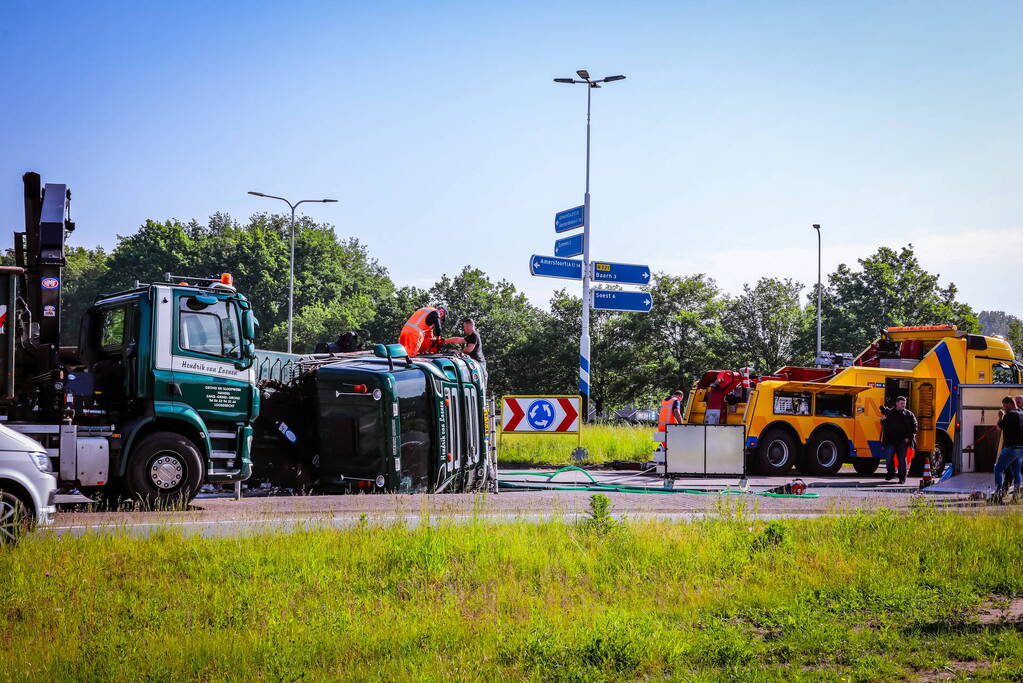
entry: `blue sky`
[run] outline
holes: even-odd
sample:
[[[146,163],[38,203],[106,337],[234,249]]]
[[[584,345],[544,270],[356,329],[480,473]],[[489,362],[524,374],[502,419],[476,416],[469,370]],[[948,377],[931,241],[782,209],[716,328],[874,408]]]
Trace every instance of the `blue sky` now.
[[[582,202],[585,89],[551,83],[584,67],[594,75],[627,74],[627,79],[594,93],[592,254],[597,258],[647,264],[676,273],[706,272],[731,292],[763,275],[791,277],[808,284],[817,277],[813,222],[824,225],[824,269],[912,241],[927,268],[954,282],[974,307],[1023,314],[1020,293],[1001,283],[1023,265],[1020,66],[1023,62],[1023,4],[990,2],[778,3],[225,3],[3,3],[0,12],[0,215],[11,230],[22,222],[20,174],[31,169],[72,186],[76,244],[109,246],[148,218],[203,219],[218,210],[240,217],[279,206],[245,195],[249,189],[299,198],[335,196],[340,204],[310,207],[308,213],[365,242],[398,282],[425,286],[468,263],[514,282],[540,304],[563,282],[528,276],[529,255],[553,253],[552,213]]]

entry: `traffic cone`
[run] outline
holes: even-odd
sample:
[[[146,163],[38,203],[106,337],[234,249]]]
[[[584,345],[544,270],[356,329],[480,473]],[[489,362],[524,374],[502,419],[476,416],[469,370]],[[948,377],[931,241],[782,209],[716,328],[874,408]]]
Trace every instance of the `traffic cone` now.
[[[930,458],[929,457],[925,459],[923,473],[920,483],[920,488],[924,488],[931,485],[933,481],[930,462]]]

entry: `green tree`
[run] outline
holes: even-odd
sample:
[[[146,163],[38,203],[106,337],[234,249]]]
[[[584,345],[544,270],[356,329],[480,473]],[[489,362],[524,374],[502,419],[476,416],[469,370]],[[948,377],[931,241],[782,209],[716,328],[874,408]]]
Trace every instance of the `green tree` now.
[[[1006,337],[1008,342],[1012,348],[1017,360],[1023,359],[1023,321],[1016,319],[1009,322]]]
[[[939,276],[922,269],[911,244],[898,251],[883,246],[872,256],[859,260],[860,270],[854,270],[842,263],[829,277],[823,298],[823,345],[827,350],[857,353],[878,336],[881,329],[890,326],[943,324],[952,323],[965,330],[973,332],[980,331],[976,315],[968,305],[957,300],[958,291],[954,283],[942,288],[939,283]]]
[[[631,344],[638,357],[633,370],[641,379],[635,389],[647,393],[666,394],[677,387],[687,391],[705,371],[719,367],[730,367],[735,359],[730,350],[722,321],[726,308],[726,300],[714,280],[702,274],[678,277],[658,272],[653,278],[649,290],[653,298],[653,308],[649,314],[628,316],[622,334],[622,343]]]
[[[67,263],[64,272],[62,285],[61,312],[61,338],[64,345],[74,346],[78,345],[78,333],[82,316],[99,294],[103,293],[101,285],[108,271],[108,256],[102,247],[91,249],[78,246],[68,246],[65,251]]]
[[[800,306],[801,284],[791,279],[760,278],[755,286],[744,285],[743,293],[728,302],[724,320],[730,343],[739,362],[744,365],[751,365],[759,374],[765,374],[785,365],[811,362],[801,347],[801,340],[808,326],[807,311]]]

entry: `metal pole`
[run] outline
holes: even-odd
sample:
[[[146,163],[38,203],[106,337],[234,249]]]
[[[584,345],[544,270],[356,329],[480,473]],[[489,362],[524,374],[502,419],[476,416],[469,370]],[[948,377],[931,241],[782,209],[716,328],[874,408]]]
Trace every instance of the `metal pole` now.
[[[817,293],[817,308],[816,351],[815,366],[819,364],[822,349],[821,318],[822,295],[821,278],[821,236],[819,224],[813,224],[813,227],[817,233],[818,241],[818,270]]]
[[[582,422],[586,421],[588,417],[590,386],[590,325],[589,321],[590,305],[590,136],[591,86],[587,83],[586,162],[585,176],[583,253],[582,313],[580,347],[579,374],[579,387],[582,400]]]
[[[295,210],[297,205],[292,205],[289,203],[291,211],[290,261],[289,288],[288,311],[287,342],[287,353],[292,354],[293,320],[294,273],[295,249]]]

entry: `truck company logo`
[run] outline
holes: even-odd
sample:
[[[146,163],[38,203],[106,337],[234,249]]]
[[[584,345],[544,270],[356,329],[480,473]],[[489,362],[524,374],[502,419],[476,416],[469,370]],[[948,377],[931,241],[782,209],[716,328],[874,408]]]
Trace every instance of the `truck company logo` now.
[[[187,358],[176,356],[173,359],[172,369],[231,378],[246,378],[249,370],[240,370],[235,368],[233,364],[211,362],[198,359]]]
[[[48,276],[41,278],[41,287],[44,289],[49,289],[51,290],[60,288],[60,282],[59,278],[55,277]]]

